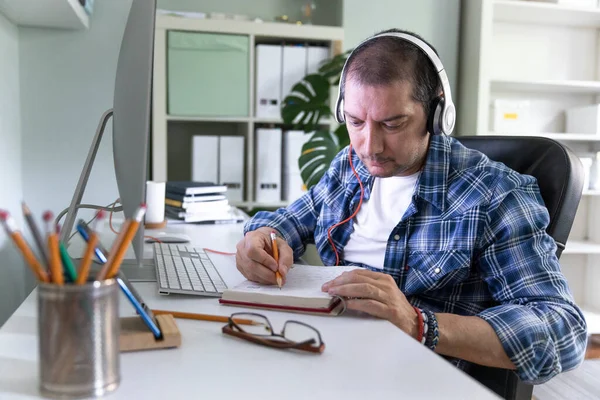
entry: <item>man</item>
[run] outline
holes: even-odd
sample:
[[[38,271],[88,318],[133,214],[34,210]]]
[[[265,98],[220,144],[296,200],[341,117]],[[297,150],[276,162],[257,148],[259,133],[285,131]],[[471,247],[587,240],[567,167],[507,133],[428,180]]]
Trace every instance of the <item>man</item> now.
[[[582,361],[586,344],[586,324],[581,312],[575,304],[557,260],[555,242],[545,231],[550,220],[534,178],[515,172],[475,151],[466,148],[448,135],[431,135],[427,127],[428,118],[441,91],[440,79],[429,58],[419,48],[405,40],[384,36],[369,40],[355,49],[346,66],[342,81],[343,111],[352,147],[341,150],[318,184],[291,205],[273,212],[260,212],[245,225],[245,236],[237,246],[237,267],[246,278],[265,283],[276,283],[275,270],[285,277],[292,262],[303,254],[306,244],[314,241],[324,265],[355,265],[364,267],[342,275],[323,286],[324,291],[347,298],[347,307],[386,319],[436,352],[453,360],[461,369],[472,363],[515,370],[522,381],[541,384],[560,372],[574,368]],[[269,234],[273,229],[279,233],[279,265],[271,256]]]

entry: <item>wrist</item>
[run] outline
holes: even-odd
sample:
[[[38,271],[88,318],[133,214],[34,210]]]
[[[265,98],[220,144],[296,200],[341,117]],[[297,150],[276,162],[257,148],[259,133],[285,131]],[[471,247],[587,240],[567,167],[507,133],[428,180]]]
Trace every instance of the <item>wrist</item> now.
[[[270,236],[271,231],[272,232],[275,232],[276,236],[283,238],[283,237],[280,232],[276,229],[268,226],[263,226],[261,227],[256,229],[255,231],[260,232],[262,233]]]
[[[422,342],[425,333],[424,330],[424,324],[423,315],[420,309],[414,306],[413,305],[414,316],[412,319],[412,323],[410,328],[408,332],[410,336],[417,340],[417,341]]]

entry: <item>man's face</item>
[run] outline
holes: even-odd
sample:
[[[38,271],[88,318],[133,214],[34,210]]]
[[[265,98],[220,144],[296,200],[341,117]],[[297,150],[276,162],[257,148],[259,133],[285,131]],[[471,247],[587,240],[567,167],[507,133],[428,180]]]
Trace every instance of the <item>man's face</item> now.
[[[422,104],[412,100],[412,86],[411,82],[397,81],[391,84],[371,86],[358,83],[350,76],[346,82],[344,101],[344,111],[347,127],[352,145],[361,161],[366,165],[370,174],[376,177],[407,176],[419,171],[427,154],[429,135],[426,128],[426,117]]]

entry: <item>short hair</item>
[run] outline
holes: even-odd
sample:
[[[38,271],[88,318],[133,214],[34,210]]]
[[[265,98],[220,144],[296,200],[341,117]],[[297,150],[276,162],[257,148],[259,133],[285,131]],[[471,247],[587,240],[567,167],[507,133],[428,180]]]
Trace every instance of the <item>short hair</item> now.
[[[437,71],[428,56],[424,54],[422,50],[412,43],[392,37],[382,37],[368,41],[353,52],[348,61],[343,82],[340,82],[342,95],[345,94],[345,81],[350,77],[360,83],[375,86],[388,84],[398,81],[411,82],[413,89],[412,98],[422,104],[426,116],[429,115],[432,101],[439,96],[442,89]],[[430,46],[434,52],[438,54],[435,48],[418,35],[412,32],[396,29],[389,29],[376,34],[389,33],[404,33],[412,35],[422,40]]]

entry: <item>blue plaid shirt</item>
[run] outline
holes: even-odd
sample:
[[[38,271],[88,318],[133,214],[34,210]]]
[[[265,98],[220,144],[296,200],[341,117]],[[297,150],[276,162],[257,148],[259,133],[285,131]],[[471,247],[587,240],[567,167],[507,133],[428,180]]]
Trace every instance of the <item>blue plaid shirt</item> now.
[[[545,231],[550,220],[535,179],[518,173],[476,151],[467,149],[454,138],[443,136],[432,136],[425,165],[420,173],[411,204],[389,236],[383,271],[393,277],[412,305],[436,312],[481,317],[492,326],[522,380],[531,383],[543,383],[558,373],[577,367],[583,359],[586,345],[587,329],[583,315],[575,303],[557,259],[555,242]],[[339,153],[322,179],[303,196],[287,207],[273,212],[258,212],[245,226],[245,233],[266,225],[279,231],[293,249],[295,259],[303,255],[307,243],[315,243],[324,265],[333,265],[337,261],[327,237],[329,227],[349,217],[358,205],[360,194],[359,184],[351,169],[346,148]],[[352,221],[332,230],[332,239],[340,255],[341,264],[357,265],[343,260],[343,250],[353,231]],[[353,164],[365,188],[364,199],[368,200],[374,179],[353,151]],[[451,360],[465,370],[470,364],[460,360]]]

